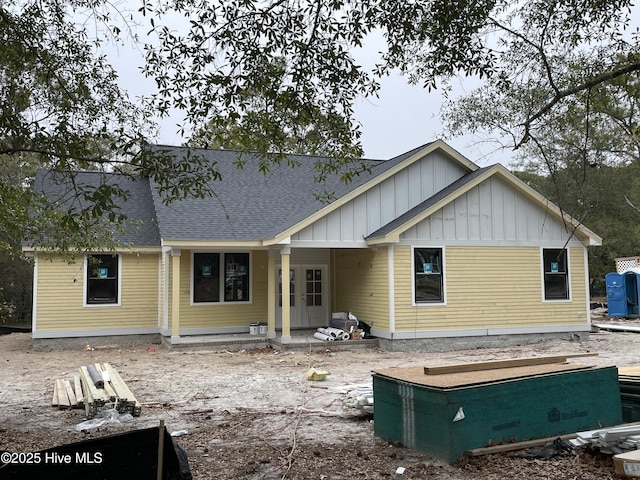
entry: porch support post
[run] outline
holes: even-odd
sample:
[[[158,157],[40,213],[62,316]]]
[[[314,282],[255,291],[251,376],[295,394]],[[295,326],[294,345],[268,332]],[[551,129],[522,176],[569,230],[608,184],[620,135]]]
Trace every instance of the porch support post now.
[[[180,336],[180,275],[180,269],[181,251],[174,249],[171,252],[171,271],[172,275],[171,292],[171,342],[179,340]]]
[[[275,256],[276,252],[269,250],[268,255],[268,265],[267,269],[268,281],[268,302],[267,309],[268,307],[267,318],[267,338],[276,338],[275,326],[276,310],[276,277]]]
[[[281,250],[282,287],[282,335],[281,339],[282,343],[291,343],[290,318],[290,258],[291,248],[288,246],[283,246]]]

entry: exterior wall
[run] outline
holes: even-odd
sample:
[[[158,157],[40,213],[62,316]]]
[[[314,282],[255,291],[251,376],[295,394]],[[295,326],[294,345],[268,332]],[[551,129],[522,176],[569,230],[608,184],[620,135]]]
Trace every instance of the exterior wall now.
[[[564,225],[559,221],[549,215],[539,206],[497,177],[492,177],[472,189],[402,234],[401,238],[406,241],[432,240],[436,241],[443,240],[449,245],[457,241],[473,241],[518,242],[522,244],[536,244],[542,241],[562,241],[567,239],[569,235]]]
[[[303,244],[307,242],[351,242],[352,246],[365,245],[363,238],[398,217],[467,173],[460,165],[449,159],[442,152],[432,152],[383,182],[306,228],[291,237],[292,245]]]
[[[201,305],[191,303],[191,280],[192,270],[191,266],[192,256],[190,250],[182,250],[180,258],[180,325],[181,335],[192,333],[215,333],[221,329],[231,328],[235,331],[248,330],[250,323],[267,322],[267,251],[252,251],[251,256],[250,278],[250,288],[251,302],[225,303]]]
[[[375,249],[337,249],[333,251],[332,276],[333,311],[351,311],[357,318],[378,329],[389,329],[389,286],[388,250],[385,246]]]
[[[457,331],[466,331],[470,335],[478,335],[487,329],[494,329],[495,333],[514,333],[538,328],[542,330],[552,327],[569,327],[581,324],[588,330],[588,297],[583,246],[569,248],[569,262],[570,300],[560,301],[544,301],[541,262],[541,249],[537,247],[446,247],[444,252],[445,264],[445,292],[446,304],[429,304],[413,305],[411,259],[412,251],[410,246],[398,246],[394,249],[395,255],[395,332],[413,332],[417,331],[436,332],[450,331],[450,336],[455,335]]]
[[[157,332],[159,299],[158,298],[159,254],[126,254],[121,254],[122,260],[120,274],[121,289],[120,306],[83,306],[85,291],[85,280],[84,258],[79,256],[72,265],[57,255],[51,260],[39,259],[37,263],[36,282],[35,328],[33,334],[34,338],[47,337],[47,333],[67,333],[71,336],[83,332],[89,335],[98,332],[114,334],[121,333],[133,333],[137,329],[146,332]]]

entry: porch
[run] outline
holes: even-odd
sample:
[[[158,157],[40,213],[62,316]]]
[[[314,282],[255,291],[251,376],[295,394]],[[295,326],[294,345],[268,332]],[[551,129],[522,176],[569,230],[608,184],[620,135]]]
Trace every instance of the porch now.
[[[247,333],[224,334],[181,336],[178,341],[169,337],[162,337],[162,343],[167,349],[175,351],[186,350],[192,350],[235,351],[257,349],[272,349],[276,351],[303,351],[377,349],[379,345],[378,338],[353,339],[341,341],[326,341],[318,339],[313,336],[316,329],[297,329],[291,331],[291,340],[283,343],[281,334],[269,339],[266,335],[258,335]]]

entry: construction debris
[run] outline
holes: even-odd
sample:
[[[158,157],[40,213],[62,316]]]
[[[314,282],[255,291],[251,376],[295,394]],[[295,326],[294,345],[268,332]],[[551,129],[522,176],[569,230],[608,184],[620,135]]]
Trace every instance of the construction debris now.
[[[141,406],[116,370],[108,363],[101,364],[97,363],[92,365],[82,366],[78,369],[78,375],[74,375],[72,379],[57,379],[54,383],[54,390],[52,398],[52,405],[61,409],[74,408],[84,408],[87,419],[92,419],[97,415],[99,410],[109,408],[114,409],[119,413],[128,413],[134,416],[141,416]]]
[[[578,432],[576,438],[569,441],[573,446],[578,447],[588,446],[592,448],[600,450],[601,454],[614,455],[638,449],[640,448],[640,424],[633,424],[588,431]]]
[[[335,393],[342,393],[346,395],[342,402],[344,407],[358,409],[365,413],[372,414],[374,411],[374,400],[373,387],[372,383],[364,384],[350,385],[339,387],[334,387],[329,390]]]

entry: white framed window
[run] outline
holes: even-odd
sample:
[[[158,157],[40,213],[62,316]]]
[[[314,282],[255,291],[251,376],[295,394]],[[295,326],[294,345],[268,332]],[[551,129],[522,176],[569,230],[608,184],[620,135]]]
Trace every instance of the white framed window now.
[[[251,298],[250,283],[250,271],[251,257],[250,253],[216,252],[194,252],[192,258],[192,304],[230,303],[249,302]]]
[[[424,247],[414,247],[412,252],[413,260],[413,300],[416,305],[425,304],[441,304],[445,303],[444,264],[444,252],[443,248]]]
[[[95,253],[86,255],[85,260],[85,283],[84,306],[119,306],[121,294],[121,255],[108,253],[104,254]]]
[[[545,301],[562,300],[570,300],[569,266],[567,249],[556,249],[544,248],[542,251],[543,291],[543,297]]]

